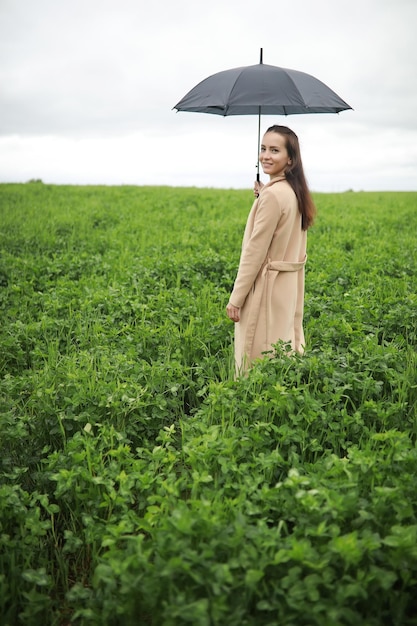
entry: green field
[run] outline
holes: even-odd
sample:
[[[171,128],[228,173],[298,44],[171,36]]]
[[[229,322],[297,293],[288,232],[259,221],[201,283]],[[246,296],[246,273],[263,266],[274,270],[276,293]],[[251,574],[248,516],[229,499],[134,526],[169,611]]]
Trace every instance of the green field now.
[[[232,325],[224,313],[237,268],[243,230],[252,199],[252,191],[156,187],[98,187],[52,186],[40,183],[0,185],[0,625],[5,626],[186,626],[417,626],[417,192],[314,194],[319,216],[309,234],[305,306],[306,355],[287,355],[280,345],[272,358],[259,361],[245,379],[233,380]]]

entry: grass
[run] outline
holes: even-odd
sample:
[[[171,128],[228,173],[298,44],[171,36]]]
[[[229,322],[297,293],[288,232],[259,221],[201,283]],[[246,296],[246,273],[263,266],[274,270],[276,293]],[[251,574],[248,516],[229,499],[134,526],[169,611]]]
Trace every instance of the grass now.
[[[37,184],[0,185],[0,324],[0,624],[101,625],[203,626],[350,625],[416,625],[417,530],[415,478],[417,467],[416,436],[417,376],[416,193],[315,194],[319,216],[309,235],[309,258],[306,276],[306,356],[288,356],[279,347],[273,358],[258,362],[245,380],[233,380],[232,327],[224,312],[236,271],[242,234],[252,198],[251,191],[132,187],[66,187]]]

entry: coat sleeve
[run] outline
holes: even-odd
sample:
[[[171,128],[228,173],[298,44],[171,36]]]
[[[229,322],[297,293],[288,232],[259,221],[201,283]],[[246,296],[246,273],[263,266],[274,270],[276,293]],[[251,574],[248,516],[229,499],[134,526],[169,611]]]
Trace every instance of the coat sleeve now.
[[[230,303],[239,308],[242,307],[266,258],[275,231],[281,216],[281,209],[277,196],[269,189],[265,189],[259,199],[252,232],[243,246],[238,271],[233,290],[230,297]]]

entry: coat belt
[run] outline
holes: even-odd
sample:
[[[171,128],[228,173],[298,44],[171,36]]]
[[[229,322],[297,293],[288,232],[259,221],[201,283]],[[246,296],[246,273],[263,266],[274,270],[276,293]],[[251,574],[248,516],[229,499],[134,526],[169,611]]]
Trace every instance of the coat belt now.
[[[300,270],[306,265],[307,256],[303,261],[299,262],[274,261],[268,260],[263,269],[262,275],[266,275],[266,272],[270,270],[280,272],[295,272]]]

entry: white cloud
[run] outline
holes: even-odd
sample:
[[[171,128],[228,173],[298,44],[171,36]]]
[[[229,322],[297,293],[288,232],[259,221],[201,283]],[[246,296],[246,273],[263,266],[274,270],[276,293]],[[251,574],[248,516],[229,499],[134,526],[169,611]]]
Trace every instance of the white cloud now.
[[[291,126],[300,136],[306,170],[312,187],[319,190],[368,189],[412,189],[416,187],[417,89],[415,78],[417,47],[414,40],[417,6],[413,0],[340,0],[336,12],[333,0],[295,0],[291,4],[268,0],[262,4],[262,11],[249,0],[214,0],[206,7],[190,0],[162,1],[145,5],[137,0],[88,0],[1,0],[0,13],[0,181],[43,178],[46,182],[164,184],[250,187],[255,173],[257,129],[256,118],[227,118],[198,114],[176,113],[171,110],[187,91],[207,76],[223,69],[258,63],[260,46],[264,47],[264,62],[309,72],[324,81],[355,109],[336,116],[295,116],[277,120]],[[272,120],[264,119],[262,129]]]

